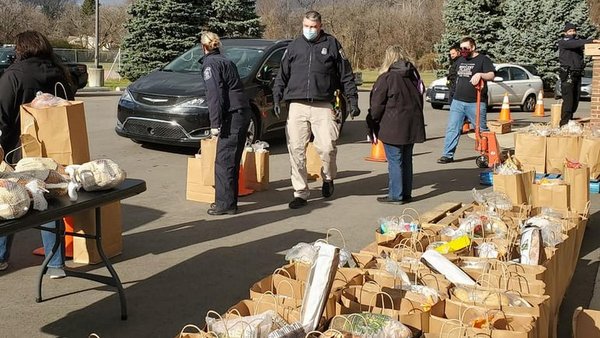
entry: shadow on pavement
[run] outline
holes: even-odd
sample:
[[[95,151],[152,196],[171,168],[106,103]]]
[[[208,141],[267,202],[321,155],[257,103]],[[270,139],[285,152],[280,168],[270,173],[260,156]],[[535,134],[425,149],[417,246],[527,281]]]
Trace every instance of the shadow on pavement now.
[[[55,336],[68,337],[85,337],[93,332],[102,337],[173,337],[188,323],[203,325],[206,311],[212,309],[221,313],[239,301],[248,298],[248,289],[253,283],[270,274],[276,268],[285,264],[284,257],[276,253],[290,248],[299,242],[312,242],[323,237],[323,234],[301,230],[296,230],[237,246],[215,248],[201,253],[132,286],[125,289],[128,305],[129,318],[126,322],[120,320],[118,297],[114,294],[98,302],[89,305],[41,328],[41,332]],[[179,239],[185,239],[186,235],[180,232]],[[158,249],[164,251],[170,248]]]
[[[575,309],[579,306],[585,308],[589,308],[591,298],[594,292],[595,282],[599,266],[598,263],[598,253],[596,252],[599,248],[600,230],[597,225],[600,221],[600,211],[590,216],[585,233],[579,255],[575,272],[569,287],[566,292],[559,311],[558,330],[558,337],[571,337],[572,323],[572,317]]]

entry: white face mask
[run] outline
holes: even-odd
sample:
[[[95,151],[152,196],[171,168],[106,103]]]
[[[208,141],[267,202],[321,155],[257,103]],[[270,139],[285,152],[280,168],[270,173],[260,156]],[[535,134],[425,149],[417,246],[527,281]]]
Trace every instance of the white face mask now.
[[[303,27],[303,34],[304,36],[307,40],[311,41],[317,38],[318,34],[318,30],[315,28],[311,28]]]

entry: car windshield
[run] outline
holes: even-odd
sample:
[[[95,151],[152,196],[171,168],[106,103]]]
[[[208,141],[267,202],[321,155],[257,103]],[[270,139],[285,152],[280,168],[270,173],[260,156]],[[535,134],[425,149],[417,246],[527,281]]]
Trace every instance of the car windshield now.
[[[590,78],[592,78],[593,70],[592,68],[585,68],[584,71],[583,77]]]
[[[245,47],[233,46],[224,46],[220,48],[222,53],[229,59],[234,62],[238,70],[240,77],[244,77],[248,76],[261,57],[264,52],[264,50]],[[163,70],[178,72],[201,72],[201,65],[198,61],[203,54],[203,52],[198,45],[175,59],[173,61],[163,68]]]

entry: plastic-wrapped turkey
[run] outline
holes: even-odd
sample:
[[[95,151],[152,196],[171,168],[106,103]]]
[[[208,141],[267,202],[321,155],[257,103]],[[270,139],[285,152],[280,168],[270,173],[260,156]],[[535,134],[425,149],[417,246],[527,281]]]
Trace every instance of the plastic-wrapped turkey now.
[[[0,220],[7,220],[19,218],[26,214],[29,209],[31,202],[29,194],[26,188],[14,182],[0,178]]]
[[[0,178],[7,179],[24,184],[28,184],[30,180],[38,180],[43,182],[44,184],[43,188],[47,191],[45,195],[48,198],[53,198],[66,195],[68,191],[68,179],[55,170],[45,169],[37,170],[18,171],[10,173],[0,173]]]
[[[15,171],[22,172],[22,171],[41,170],[54,170],[61,174],[65,174],[65,167],[57,162],[53,158],[33,157],[22,158],[15,166]]]
[[[72,165],[67,167],[67,171],[73,180],[86,191],[91,191],[106,190],[114,188],[120,185],[126,179],[126,172],[119,167],[115,162],[109,159],[101,159],[88,162],[81,165]]]

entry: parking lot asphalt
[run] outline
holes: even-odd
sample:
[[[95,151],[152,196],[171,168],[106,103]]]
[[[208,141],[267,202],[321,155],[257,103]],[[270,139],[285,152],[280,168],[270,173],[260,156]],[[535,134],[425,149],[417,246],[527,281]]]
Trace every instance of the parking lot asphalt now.
[[[117,96],[82,95],[85,106],[90,149],[93,158],[111,158],[122,166],[130,177],[147,180],[148,191],[123,202],[123,253],[111,260],[124,285],[129,309],[129,320],[120,321],[118,297],[109,287],[78,279],[44,280],[44,302],[37,304],[34,299],[35,279],[43,259],[30,253],[41,244],[39,231],[30,230],[16,235],[8,271],[0,272],[0,337],[87,337],[91,332],[103,337],[174,337],[185,324],[203,325],[207,309],[222,312],[247,296],[251,285],[285,263],[284,252],[299,242],[311,242],[325,237],[327,229],[334,227],[343,231],[346,247],[357,251],[374,240],[373,232],[380,216],[399,215],[406,206],[424,212],[443,202],[472,202],[472,189],[492,189],[480,185],[473,140],[462,136],[454,163],[442,165],[435,163],[442,150],[447,110],[434,110],[426,103],[427,142],[416,145],[414,160],[414,202],[404,206],[381,205],[374,198],[384,195],[387,184],[387,164],[364,161],[371,149],[365,140],[366,129],[364,119],[368,106],[368,92],[360,92],[361,117],[347,122],[339,143],[338,160],[339,173],[333,198],[323,199],[320,193],[320,182],[311,183],[311,196],[307,207],[297,210],[288,209],[287,204],[292,198],[287,149],[283,138],[271,139],[270,190],[241,198],[240,213],[232,216],[211,217],[206,214],[207,204],[187,201],[185,197],[187,160],[197,150],[158,146],[142,146],[114,134]],[[561,333],[568,334],[572,310],[579,305],[587,307],[593,298],[600,254],[597,249],[600,238],[598,204],[598,195],[592,195],[592,213],[575,275],[561,310]],[[513,119],[522,124],[549,120],[530,117],[530,113],[513,112]],[[98,266],[85,266],[77,268],[106,274],[106,270]],[[579,115],[589,114],[589,103],[582,103]],[[332,235],[330,242],[340,245],[344,243],[338,235]],[[546,100],[547,114],[552,100]],[[596,300],[591,306],[598,308],[600,302]],[[489,115],[490,120],[497,116],[497,111]]]

